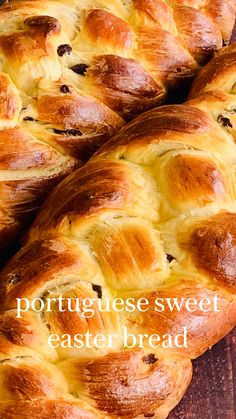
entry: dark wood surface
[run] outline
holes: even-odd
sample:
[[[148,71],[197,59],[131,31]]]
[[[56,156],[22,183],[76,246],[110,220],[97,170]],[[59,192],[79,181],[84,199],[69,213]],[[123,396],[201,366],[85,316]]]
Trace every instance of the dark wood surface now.
[[[236,328],[232,333],[199,358],[194,361],[194,370],[192,382],[183,400],[169,416],[168,419],[236,419]]]

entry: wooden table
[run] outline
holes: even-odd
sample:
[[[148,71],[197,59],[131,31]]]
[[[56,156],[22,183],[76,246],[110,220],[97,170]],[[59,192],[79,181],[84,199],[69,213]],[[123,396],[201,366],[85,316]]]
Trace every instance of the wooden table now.
[[[233,332],[201,357],[194,361],[194,372],[192,382],[183,400],[169,416],[168,419],[236,419],[236,327]]]

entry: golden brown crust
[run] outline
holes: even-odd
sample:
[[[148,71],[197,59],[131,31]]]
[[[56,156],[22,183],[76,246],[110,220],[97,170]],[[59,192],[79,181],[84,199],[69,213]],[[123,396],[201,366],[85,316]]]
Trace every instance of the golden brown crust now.
[[[212,48],[218,50],[222,45],[221,35],[220,31],[215,31],[214,23],[210,20],[205,15],[189,6],[182,6],[174,8],[174,18],[181,38],[185,46],[191,53],[195,60],[201,64],[203,64],[208,60],[212,53]],[[230,18],[235,19],[231,10],[231,12]],[[203,31],[207,35],[203,37],[202,36]],[[231,35],[227,33],[226,37]]]
[[[59,201],[57,207],[51,215],[53,217],[42,220],[42,225],[46,224],[52,228],[60,226],[70,229],[70,225],[75,215],[76,223],[92,219],[93,215],[97,215],[98,212],[102,214],[112,210],[119,212],[129,208],[132,214],[132,199],[135,199],[134,194],[135,185],[136,181],[135,177],[136,173],[133,167],[125,166],[118,162],[104,162],[103,167],[95,162],[88,166],[83,167],[79,174],[75,172],[71,177],[67,177],[61,185],[65,192],[64,199]],[[47,200],[54,202],[53,192]],[[71,188],[67,187],[71,182]],[[38,230],[42,227],[38,224]]]
[[[178,391],[184,392],[190,380],[192,371],[191,364],[188,360],[176,362],[171,360],[166,360],[162,358],[155,358],[149,363],[148,356],[144,351],[138,350],[133,351],[124,351],[93,360],[80,361],[75,360],[72,364],[66,361],[60,365],[71,383],[71,389],[76,392],[76,388],[82,384],[82,393],[87,394],[93,405],[103,412],[111,416],[118,417],[132,418],[141,415],[145,417],[158,412],[160,417],[164,417],[167,408],[165,404],[170,408],[176,397],[179,397]],[[179,381],[180,375],[182,382],[181,386],[177,391],[175,383]]]
[[[20,98],[15,94],[15,90],[13,85],[10,81],[6,74],[2,73],[1,72],[0,77],[1,94],[0,97],[0,116],[1,120],[8,120],[12,121],[14,118],[18,116],[18,112],[20,111],[21,103]]]
[[[12,243],[17,239],[22,232],[22,229],[31,223],[33,216],[55,184],[61,180],[71,172],[72,168],[74,169],[77,165],[73,161],[68,163],[60,164],[56,173],[50,170],[50,165],[48,171],[45,171],[45,168],[33,174],[32,178],[28,178],[20,180],[14,178],[14,173],[12,179],[0,181],[0,195],[1,199],[0,214],[0,247],[3,251],[7,244]],[[41,175],[40,178],[37,174]]]
[[[135,298],[146,297],[150,303],[150,310],[145,313],[135,312],[128,315],[130,331],[134,333],[147,333],[151,335],[158,332],[163,342],[163,336],[170,334],[177,337],[179,333],[184,333],[184,328],[188,329],[188,344],[187,348],[180,348],[178,356],[190,356],[192,360],[203,353],[205,349],[211,347],[229,333],[235,325],[236,313],[236,302],[231,303],[233,298],[219,288],[209,289],[198,283],[185,280],[184,276],[172,281],[171,287],[167,285],[161,286],[157,292],[136,293]],[[172,299],[174,298],[180,301],[190,299],[191,303],[197,302],[196,306],[190,304],[190,309],[198,308],[191,313],[185,305],[179,312],[176,308],[171,312],[168,308],[167,299]],[[156,300],[165,304],[165,312],[158,312],[156,309]],[[178,352],[178,348],[168,348],[168,351]],[[199,308],[201,301],[204,301],[203,307],[205,312]],[[214,300],[217,296],[217,313],[214,304]],[[129,293],[130,296],[134,294]]]
[[[46,289],[50,288],[49,282],[57,281],[59,275],[59,283],[60,279],[61,269],[65,270],[65,276],[67,272],[76,277],[76,273],[81,269],[83,270],[83,266],[86,262],[86,260],[80,261],[78,257],[78,252],[83,253],[79,246],[72,242],[52,240],[35,242],[35,246],[24,249],[16,255],[16,259],[1,272],[1,288],[4,294],[7,295],[7,301],[2,300],[1,305],[5,305],[9,307],[15,307],[16,303],[16,298],[23,298],[23,295],[28,295],[30,299],[34,294],[35,284],[40,289]],[[33,260],[35,264],[35,268],[31,263]],[[40,264],[40,270],[37,268]],[[19,269],[15,268],[19,265]],[[63,278],[62,283],[65,282]]]
[[[236,215],[233,213],[225,213],[223,212],[215,216],[198,226],[191,234],[189,245],[193,259],[199,270],[202,270],[221,285],[230,288],[234,291],[236,290],[236,233],[235,229],[236,223]]]
[[[23,366],[19,369],[12,366],[7,366],[2,367],[1,372],[4,376],[4,388],[1,389],[7,393],[8,393],[7,398],[10,399],[29,399],[27,400],[38,398],[38,399],[45,398],[51,399],[52,398],[60,398],[61,394],[59,390],[54,386],[52,381],[44,371],[40,371],[38,367],[34,368],[30,366]]]
[[[23,107],[19,93],[14,85],[5,74],[1,72],[0,79],[0,86],[2,93],[0,97],[1,117],[0,144],[0,169],[2,173],[0,183],[1,206],[0,223],[0,240],[2,249],[22,232],[22,228],[29,223],[33,214],[52,187],[90,156],[109,136],[113,132],[114,128],[120,125],[121,119],[106,107],[87,95],[72,88],[69,94],[60,93],[60,87],[64,84],[58,83],[54,88],[53,95],[49,96],[41,94],[38,100],[33,100]],[[94,136],[95,125],[97,129]]]
[[[199,96],[199,93],[203,93],[207,91],[216,90],[218,86],[223,87],[222,91],[223,90],[229,93],[231,93],[234,87],[234,83],[235,81],[234,77],[236,66],[235,53],[236,55],[236,45],[232,43],[232,45],[223,49],[221,54],[218,54],[201,72],[199,76],[195,80],[190,93],[190,98],[195,98],[193,97]]]
[[[153,78],[137,60],[120,57],[113,55],[97,56],[93,61],[91,66],[87,71],[85,81],[89,81],[91,92],[97,97],[118,113],[127,115],[128,117],[132,117],[152,107],[159,105],[160,101],[164,100],[166,93],[164,87]]]
[[[207,105],[204,106],[202,101],[198,99],[196,104],[191,102],[187,105],[168,105],[157,108],[141,115],[132,122],[124,127],[107,143],[99,149],[99,159],[104,158],[111,155],[117,159],[126,159],[133,162],[138,163],[145,160],[147,154],[148,165],[152,165],[156,157],[161,155],[169,150],[185,148],[186,143],[189,149],[191,148],[207,152],[211,150],[218,153],[225,153],[227,157],[230,156],[232,149],[232,140],[221,131],[218,124],[207,111]],[[222,108],[232,103],[228,96],[225,102],[223,101]],[[215,101],[215,96],[213,96],[211,101]],[[96,159],[96,155],[92,159]],[[154,151],[154,146],[157,151]]]
[[[166,171],[167,195],[171,197],[175,196],[175,201],[190,201],[195,200],[196,196],[204,202],[213,202],[216,200],[225,198],[226,192],[223,179],[216,165],[206,157],[202,158],[199,156],[194,156],[186,154],[180,154],[172,158],[166,166]],[[175,179],[175,183],[173,183],[173,179]]]
[[[138,29],[138,36],[137,40],[138,44],[137,57],[147,63],[147,67],[154,67],[153,73],[156,79],[158,74],[160,74],[159,78],[166,88],[171,88],[181,86],[183,80],[193,78],[197,71],[198,65],[189,53],[183,47],[179,39],[178,39],[168,31],[161,29],[148,29],[142,27]],[[162,45],[161,49],[156,46]],[[174,51],[171,54],[170,51]]]
[[[1,335],[14,345],[21,346],[29,346],[34,338],[34,334],[30,327],[30,323],[24,320],[17,319],[15,316],[15,312],[8,311],[1,314],[0,317],[0,327]],[[1,353],[3,350],[3,344],[1,347]]]
[[[78,419],[94,419],[97,417],[94,413],[86,411],[84,407],[79,402],[56,400],[42,400],[38,399],[40,400],[13,401],[0,402],[0,411],[1,415],[7,419],[15,419],[16,415],[20,419],[24,419],[29,416],[33,419],[51,419],[52,417],[56,419],[69,419],[73,418]]]
[[[208,0],[206,4],[206,12],[212,19],[217,25],[223,36],[226,41],[228,40],[229,41],[231,36],[230,25],[234,25],[235,19],[235,0],[216,0],[213,2],[209,0]]]
[[[77,93],[57,96],[49,96],[46,94],[40,97],[37,102],[37,111],[39,120],[51,124],[60,130],[64,131],[73,129],[78,130],[77,135],[81,136],[84,134],[91,134],[97,123],[97,135],[104,131],[104,124],[109,122],[109,116],[111,125],[120,119],[114,117],[106,108],[102,106],[95,100],[86,95],[81,92]]]
[[[123,20],[104,10],[100,9],[93,9],[86,12],[85,25],[85,30],[87,33],[89,38],[93,41],[95,45],[100,43],[104,46],[113,46],[126,49],[131,48],[132,44],[132,38],[133,36],[131,28],[128,23]]]
[[[44,167],[52,167],[55,165],[58,158],[58,153],[46,144],[38,141],[20,127],[16,125],[14,128],[10,128],[0,131],[0,170],[23,170]],[[5,147],[8,142],[8,148]]]

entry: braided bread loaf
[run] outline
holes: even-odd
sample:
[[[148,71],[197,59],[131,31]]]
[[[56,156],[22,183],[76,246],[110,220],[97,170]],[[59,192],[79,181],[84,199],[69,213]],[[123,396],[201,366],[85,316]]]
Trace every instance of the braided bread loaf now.
[[[69,176],[51,193],[29,233],[28,243],[7,265],[1,273],[0,351],[2,364],[0,370],[0,416],[10,418],[70,419],[87,418],[121,418],[148,417],[165,418],[182,397],[191,379],[191,359],[200,355],[230,331],[236,323],[236,224],[235,181],[236,147],[234,142],[236,119],[235,85],[236,77],[236,45],[224,48],[221,54],[205,68],[193,87],[191,101],[183,105],[164,106],[147,112],[128,124],[84,166]],[[16,298],[40,299],[56,298],[60,295],[70,300],[92,298],[96,301],[94,317],[84,319],[80,312],[61,311],[55,302],[52,311],[44,310],[40,313],[28,309],[19,319],[16,314]],[[181,349],[177,346],[150,348],[145,340],[144,348],[125,349],[121,328],[125,325],[134,336],[159,333],[161,344],[166,334],[177,335],[186,327],[188,331],[188,346]],[[117,335],[111,347],[98,349],[95,344],[87,348],[61,347],[57,349],[48,346],[48,336],[55,333],[61,339],[65,333],[71,336],[89,331],[92,335],[101,334],[106,337],[113,332]],[[209,302],[209,310],[189,311],[186,306],[180,310],[156,312],[153,306],[156,298],[192,299]],[[98,310],[98,301],[103,308],[106,300],[113,302],[116,297],[126,300],[131,297],[135,300],[146,297],[150,305],[148,311],[118,312]],[[217,297],[218,310],[212,306]]]
[[[1,202],[0,213],[0,248],[9,243],[30,220],[30,216],[38,207],[53,186],[85,160],[130,118],[163,102],[169,90],[175,88],[192,79],[199,67],[207,61],[214,51],[222,47],[222,42],[228,43],[233,28],[236,6],[235,0],[178,0],[174,1],[154,0],[80,0],[61,1],[19,0],[7,3],[0,8],[0,115],[1,122],[0,141],[0,168],[1,172],[0,191]]]

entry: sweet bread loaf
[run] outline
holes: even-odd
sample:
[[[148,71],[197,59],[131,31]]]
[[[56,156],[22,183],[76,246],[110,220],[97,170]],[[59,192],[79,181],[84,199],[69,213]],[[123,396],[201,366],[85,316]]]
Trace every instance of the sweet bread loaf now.
[[[66,0],[62,1],[38,0],[14,0],[1,5],[0,12],[0,167],[1,172],[0,189],[1,204],[0,213],[0,248],[11,242],[29,221],[32,214],[39,206],[52,187],[81,163],[87,160],[89,156],[129,119],[142,112],[158,105],[164,101],[169,91],[189,82],[200,68],[223,43],[228,43],[234,23],[236,6],[235,0],[219,0],[215,1],[189,0],[166,1],[162,0]]]
[[[42,419],[81,418],[165,418],[182,397],[191,379],[191,360],[200,355],[230,331],[236,323],[236,222],[235,177],[236,152],[235,137],[236,115],[235,87],[236,77],[236,49],[235,45],[225,48],[202,72],[193,86],[190,101],[182,105],[168,105],[147,112],[128,124],[111,140],[102,147],[87,164],[62,181],[49,196],[32,227],[26,245],[6,266],[0,276],[1,305],[0,326],[0,353],[2,363],[0,369],[0,415],[11,419],[29,416]],[[55,302],[52,311],[26,310],[18,319],[16,298],[48,300],[49,296],[56,301],[59,296],[74,301],[92,297],[96,303],[93,317],[85,319],[80,311],[60,310]],[[121,328],[125,325],[134,336],[159,334],[161,344],[165,335],[176,335],[188,328],[188,345],[152,348],[145,342],[144,347],[125,348]],[[48,345],[48,336],[53,333],[61,339],[66,334],[72,337],[89,332],[93,334],[117,334],[112,346],[99,349],[95,344],[88,347],[60,346],[56,349]],[[149,310],[145,312],[138,310],[117,312],[95,309],[106,301],[113,302],[117,297],[127,301],[131,296],[136,303],[141,297],[149,300]],[[195,299],[197,306],[195,312],[187,309],[159,312],[154,310],[156,298],[166,301],[170,299]],[[208,301],[208,310],[199,308],[201,301]]]

